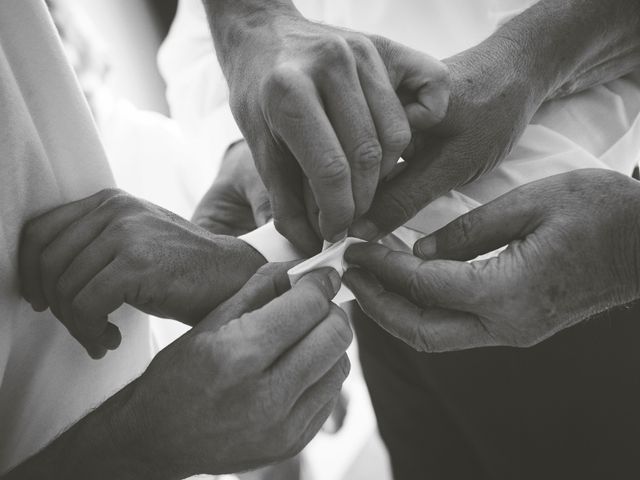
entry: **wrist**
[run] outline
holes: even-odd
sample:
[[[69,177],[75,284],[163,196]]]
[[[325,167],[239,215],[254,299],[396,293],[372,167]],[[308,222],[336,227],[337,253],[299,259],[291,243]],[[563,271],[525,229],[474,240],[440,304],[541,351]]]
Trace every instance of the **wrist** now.
[[[254,43],[250,40],[256,37],[256,33],[266,28],[270,29],[276,19],[285,16],[301,16],[291,0],[204,0],[204,2],[216,49],[220,63],[226,74],[228,70],[228,60],[238,54],[238,50],[247,45],[251,48]],[[261,39],[256,41],[261,44]]]
[[[212,282],[211,291],[215,293],[215,298],[207,313],[237,292],[267,261],[258,251],[245,241],[235,237],[220,235],[215,235],[214,240],[214,256],[216,263],[210,277]]]
[[[454,124],[464,124],[456,117],[466,115],[470,111],[481,112],[484,119],[493,115],[497,118],[511,118],[514,124],[519,124],[516,130],[523,130],[543,102],[546,94],[545,88],[527,75],[520,56],[515,52],[515,46],[500,38],[492,37],[478,45],[444,61],[450,71],[451,91],[448,116]],[[434,128],[449,131],[449,122],[446,117],[441,125]]]
[[[640,3],[629,0],[613,0],[605,2],[598,0],[568,0],[564,1],[542,0],[508,22],[491,36],[496,39],[500,39],[511,47],[521,66],[519,75],[533,83],[543,101],[571,94],[597,84],[605,82],[624,74],[624,69],[605,67],[613,63],[625,52],[638,51],[640,47]],[[584,76],[598,78],[590,82]],[[601,73],[593,74],[596,70]]]

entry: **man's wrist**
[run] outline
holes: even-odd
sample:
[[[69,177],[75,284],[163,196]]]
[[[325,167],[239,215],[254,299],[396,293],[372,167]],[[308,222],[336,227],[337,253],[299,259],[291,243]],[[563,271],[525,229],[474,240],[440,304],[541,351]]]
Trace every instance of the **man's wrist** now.
[[[277,16],[300,15],[298,11],[291,0],[203,0],[205,6],[215,45],[221,65],[226,72],[226,59],[236,50],[246,43],[247,39],[251,37],[255,30],[270,25]]]
[[[443,61],[450,70],[451,86],[451,94],[449,104],[449,111],[463,111],[473,108],[484,110],[491,109],[494,113],[528,123],[543,102],[547,92],[544,85],[535,83],[526,72],[528,68],[522,64],[521,56],[516,52],[517,46],[499,37],[491,37],[480,44]],[[447,119],[438,128],[448,129]]]
[[[640,48],[640,3],[630,0],[612,0],[605,2],[598,0],[541,0],[499,28],[489,39],[502,40],[504,45],[508,45],[518,64],[516,73],[524,81],[528,80],[543,101],[570,94],[613,79],[625,73],[623,65],[604,69],[603,63],[614,63],[623,50],[631,51]],[[585,75],[596,68],[602,71],[597,75]]]

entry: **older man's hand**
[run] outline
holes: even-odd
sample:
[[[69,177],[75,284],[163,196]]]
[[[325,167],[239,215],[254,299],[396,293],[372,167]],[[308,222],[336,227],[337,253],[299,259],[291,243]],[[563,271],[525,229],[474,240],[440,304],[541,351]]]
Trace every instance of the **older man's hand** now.
[[[316,434],[331,412],[351,366],[345,351],[353,338],[346,314],[331,302],[341,283],[336,271],[325,269],[310,273],[290,290],[285,265],[271,264],[264,267],[233,297],[215,310],[184,336],[158,354],[142,377],[134,383],[121,423],[125,424],[123,431],[135,433],[113,443],[125,458],[149,459],[147,467],[153,474],[142,478],[184,478],[203,473],[218,474],[242,471],[285,459],[298,453]]]
[[[196,326],[157,355],[143,374],[60,436],[40,452],[6,475],[6,479],[46,478],[103,480],[133,478],[163,480],[183,479],[198,474],[219,474],[243,471],[278,461],[296,454],[314,437],[332,410],[351,366],[346,351],[352,339],[352,333],[345,313],[330,301],[340,287],[340,276],[329,268],[309,273],[291,289],[286,272],[290,265],[270,264],[259,270],[238,293],[208,315]]]
[[[381,184],[369,211],[352,226],[350,234],[368,240],[377,239],[405,223],[431,202],[446,193],[475,179],[498,165],[517,142],[544,98],[541,90],[536,90],[535,78],[522,78],[523,68],[517,63],[520,59],[510,53],[507,40],[493,39],[445,61],[451,74],[451,93],[448,111],[443,121],[431,129],[421,129],[413,127],[412,143],[402,155],[406,162],[397,168],[397,172]]]
[[[88,198],[59,207],[29,222],[24,228],[20,246],[19,267],[22,294],[38,312],[50,308],[93,357],[99,357],[119,345],[120,335],[116,326],[108,322],[108,315],[125,303],[157,316],[173,318],[191,324],[197,322],[220,303],[238,290],[264,262],[264,258],[244,242],[230,237],[215,236],[201,228],[159,207],[131,196],[119,190],[103,190]]]
[[[446,113],[449,91],[447,67],[431,57],[383,39],[307,21],[293,8],[277,8],[275,3],[265,8],[246,9],[245,15],[225,16],[215,11],[215,1],[207,1],[211,5],[213,31],[220,60],[229,83],[231,108],[250,147],[262,178],[269,192],[277,229],[308,253],[313,253],[321,244],[309,221],[303,191],[303,178],[307,183],[319,212],[318,229],[323,238],[333,241],[344,236],[352,222],[368,210],[379,182],[395,165],[412,138],[409,124],[425,129],[440,121]],[[404,105],[399,98],[399,93],[406,93]]]
[[[346,273],[344,279],[356,296],[363,310],[389,332],[420,351],[435,352],[489,346],[530,346],[586,318],[610,308],[628,303],[640,297],[640,221],[640,184],[631,178],[606,170],[580,170],[527,184],[461,217],[415,245],[414,252],[425,260],[406,254],[393,252],[383,246],[370,244],[353,246],[347,251],[346,260],[356,267]],[[493,259],[465,262],[508,244],[507,248]]]
[[[237,236],[245,234],[267,223],[272,217],[269,195],[257,171],[250,151],[246,142],[242,141],[231,147],[224,157],[218,174],[212,185],[200,202],[196,209],[192,219],[194,223],[215,234]]]

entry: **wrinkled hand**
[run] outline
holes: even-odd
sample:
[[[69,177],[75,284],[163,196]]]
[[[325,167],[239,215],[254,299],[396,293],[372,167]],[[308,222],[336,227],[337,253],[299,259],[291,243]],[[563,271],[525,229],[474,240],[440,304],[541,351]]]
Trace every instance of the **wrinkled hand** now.
[[[273,13],[266,9],[262,9],[226,36],[220,33],[222,21],[213,28],[220,59],[229,82],[231,108],[251,149],[259,172],[269,192],[277,229],[307,253],[314,253],[320,244],[308,217],[303,190],[304,177],[319,211],[318,228],[323,238],[332,241],[342,238],[353,221],[369,209],[379,181],[390,172],[411,140],[411,126],[425,129],[440,121],[447,108],[449,91],[447,70],[443,64],[426,55],[393,43],[384,38],[366,35],[308,21],[295,11]],[[398,91],[405,95],[404,107],[399,98]],[[232,39],[233,47],[224,48]]]
[[[379,245],[367,244],[352,246],[346,253],[347,261],[359,267],[348,271],[344,279],[356,296],[363,310],[390,333],[421,351],[436,352],[486,346],[531,346],[561,330],[597,313],[640,298],[640,232],[638,218],[640,207],[640,184],[631,178],[605,170],[580,170],[527,184],[457,219],[437,232],[417,242],[413,251],[425,260],[391,250]],[[508,244],[508,248],[492,259],[464,262]]]
[[[313,438],[331,412],[351,366],[345,352],[352,339],[352,333],[345,313],[330,301],[339,288],[340,279],[334,270],[325,269],[310,273],[290,290],[285,265],[271,264],[262,268],[237,294],[214,311],[189,332],[158,354],[148,369],[138,381],[128,403],[128,414],[121,422],[132,422],[127,431],[137,432],[139,437],[118,442],[126,458],[144,458],[149,460],[155,471],[148,478],[185,478],[195,474],[218,474],[242,471],[293,456]]]
[[[125,303],[156,316],[174,318],[193,325],[221,302],[237,291],[265,260],[258,253],[242,241],[229,237],[217,237],[166,210],[115,189],[108,189],[87,198],[57,208],[29,222],[24,228],[20,246],[19,267],[22,294],[38,312],[49,308],[95,359],[105,355],[107,349],[116,349],[120,342],[120,333],[116,326],[108,322],[108,315]]]
[[[243,141],[233,146],[224,157],[220,170],[214,182],[197,207],[192,220],[196,224],[215,234],[237,236],[245,234],[268,222],[272,217],[268,193],[257,171],[247,143]]]
[[[475,179],[498,165],[512,149],[544,99],[543,89],[537,87],[535,77],[522,78],[522,67],[504,45],[505,41],[491,40],[444,61],[451,74],[451,94],[447,113],[442,122],[430,129],[414,129],[412,143],[403,155],[405,161],[390,178],[379,187],[370,210],[351,228],[351,235],[368,240],[375,240],[401,226],[431,202],[446,193]]]

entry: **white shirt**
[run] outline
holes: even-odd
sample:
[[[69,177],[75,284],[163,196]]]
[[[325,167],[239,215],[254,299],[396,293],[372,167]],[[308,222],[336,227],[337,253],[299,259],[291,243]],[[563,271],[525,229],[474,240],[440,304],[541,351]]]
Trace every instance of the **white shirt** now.
[[[393,246],[410,249],[416,239],[446,224],[458,216],[518,186],[547,176],[580,168],[610,168],[629,175],[637,163],[640,150],[640,74],[634,74],[572,96],[545,104],[532,120],[519,142],[501,166],[478,180],[433,202],[403,227],[394,232]],[[309,18],[366,32],[379,34],[441,58],[449,56],[475,45],[488,36],[503,22],[534,4],[537,0],[294,0],[298,9]],[[208,153],[215,170],[230,145],[242,137],[230,111],[227,86],[215,54],[201,0],[181,0],[176,20],[160,54],[159,62],[168,86],[168,98],[173,116],[198,147]],[[249,240],[269,259],[282,259],[289,256],[284,240],[276,236],[273,228],[267,228],[266,233]],[[285,256],[272,253],[279,248]],[[265,242],[271,244],[270,248],[264,249]]]
[[[37,313],[20,297],[17,277],[19,236],[25,221],[56,206],[84,197],[114,183],[87,107],[66,60],[45,6],[41,0],[2,0],[0,4],[0,110],[2,117],[0,138],[0,474],[32,455],[141,372],[149,362],[152,352],[147,317],[125,307],[109,318],[118,324],[123,334],[122,346],[99,361],[92,360],[51,313]]]

